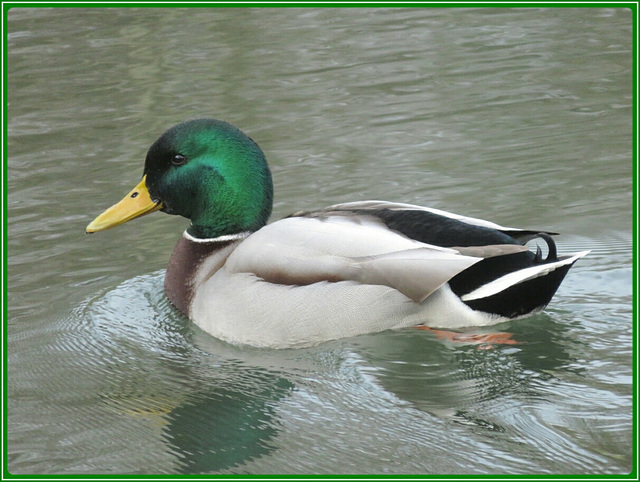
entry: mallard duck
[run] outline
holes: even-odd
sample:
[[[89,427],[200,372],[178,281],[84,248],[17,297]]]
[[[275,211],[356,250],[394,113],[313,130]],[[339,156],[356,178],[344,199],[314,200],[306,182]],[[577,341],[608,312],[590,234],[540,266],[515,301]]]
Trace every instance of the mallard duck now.
[[[227,122],[208,118],[184,122],[165,131],[148,149],[142,180],[132,191],[87,226],[87,234],[103,230],[155,211],[184,216],[192,221],[174,248],[165,276],[165,293],[173,305],[208,333],[229,343],[279,348],[308,346],[334,339],[406,327],[421,326],[449,329],[487,325],[531,314],[547,306],[571,266],[587,252],[558,257],[551,232],[504,227],[491,222],[416,205],[379,201],[340,203],[318,211],[298,212],[267,225],[272,210],[273,188],[271,174],[263,151],[251,138]],[[537,237],[548,245],[547,256],[529,250],[525,243]]]

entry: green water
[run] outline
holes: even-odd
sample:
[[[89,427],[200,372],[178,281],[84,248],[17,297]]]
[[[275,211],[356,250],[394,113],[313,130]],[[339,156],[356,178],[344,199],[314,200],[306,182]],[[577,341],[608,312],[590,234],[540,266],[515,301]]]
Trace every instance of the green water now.
[[[632,469],[632,249],[632,13],[621,9],[110,9],[54,9],[11,9],[8,20],[8,352],[8,469],[13,473],[584,473],[626,473]],[[173,309],[162,293],[163,268],[187,220],[157,213],[100,235],[84,235],[86,223],[129,191],[140,179],[146,149],[161,132],[178,121],[206,116],[234,122],[262,146],[272,168],[276,192],[274,217],[346,201],[377,199],[420,204],[519,227],[558,230],[559,253],[594,250],[571,270],[550,306],[541,314],[482,330],[511,333],[516,345],[460,344],[414,329],[344,339],[305,350],[273,351],[230,346],[205,334]]]

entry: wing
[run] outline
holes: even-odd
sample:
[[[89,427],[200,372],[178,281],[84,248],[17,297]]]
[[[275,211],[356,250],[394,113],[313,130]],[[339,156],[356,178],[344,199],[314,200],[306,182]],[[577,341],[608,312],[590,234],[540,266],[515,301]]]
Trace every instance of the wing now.
[[[292,216],[320,217],[330,215],[357,216],[371,216],[383,223],[390,229],[401,233],[413,239],[438,246],[452,247],[461,246],[479,246],[501,244],[523,244],[541,234],[556,235],[557,233],[540,230],[527,230],[502,226],[495,223],[477,218],[468,217],[436,209],[408,204],[379,201],[365,201],[333,205],[321,211],[296,213]]]
[[[413,240],[389,229],[376,219],[366,216],[336,216],[328,215],[321,217],[296,217],[284,219],[268,225],[246,239],[231,255],[225,264],[226,270],[231,273],[251,273],[268,282],[287,285],[307,285],[323,282],[355,281],[364,285],[381,285],[394,288],[416,302],[422,301],[450,279],[479,261],[481,257],[464,255],[453,249],[436,246]]]
[[[556,247],[550,235],[557,234],[544,231],[534,231],[502,226],[492,222],[476,218],[467,217],[439,210],[409,204],[393,203],[382,201],[367,201],[333,205],[321,211],[296,213],[294,216],[322,219],[341,216],[348,219],[366,218],[371,222],[377,222],[389,230],[414,241],[436,246],[451,248],[463,255],[485,259],[462,271],[448,281],[453,292],[464,299],[476,290],[491,283],[493,288],[508,286],[530,278],[525,274],[531,271],[548,272],[548,268],[565,266],[565,264],[548,266],[544,268],[528,269],[537,266],[558,262]],[[523,244],[534,238],[541,238],[549,247],[548,256],[543,260],[540,250],[536,253],[529,251]],[[509,275],[524,270],[523,275]],[[493,282],[502,279],[500,283]]]

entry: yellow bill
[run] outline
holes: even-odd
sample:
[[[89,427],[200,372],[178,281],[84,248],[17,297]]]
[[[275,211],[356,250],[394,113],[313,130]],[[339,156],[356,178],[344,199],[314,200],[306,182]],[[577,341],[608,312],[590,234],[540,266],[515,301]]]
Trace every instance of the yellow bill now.
[[[162,208],[162,204],[151,199],[145,182],[146,174],[140,183],[119,202],[106,210],[86,227],[86,233],[92,233],[108,229],[124,223],[130,220],[158,210]]]

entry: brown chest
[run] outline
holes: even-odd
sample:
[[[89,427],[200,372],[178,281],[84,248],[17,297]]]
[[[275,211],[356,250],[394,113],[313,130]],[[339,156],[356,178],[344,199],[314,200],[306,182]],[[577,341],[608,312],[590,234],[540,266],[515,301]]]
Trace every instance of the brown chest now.
[[[185,234],[178,242],[173,252],[166,272],[164,286],[166,295],[173,305],[183,313],[189,317],[189,310],[198,286],[209,278],[221,268],[229,255],[240,241],[236,239],[224,240],[196,240]]]

